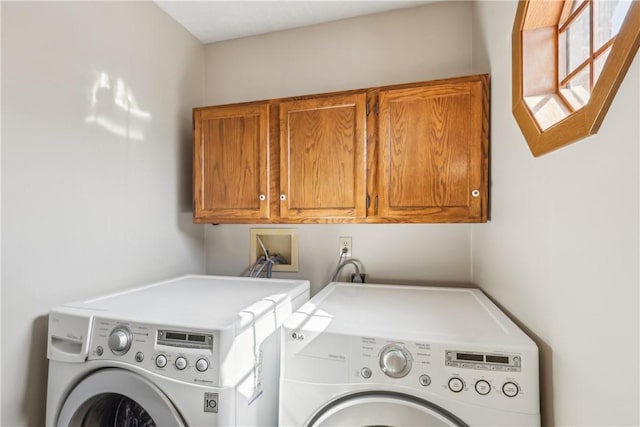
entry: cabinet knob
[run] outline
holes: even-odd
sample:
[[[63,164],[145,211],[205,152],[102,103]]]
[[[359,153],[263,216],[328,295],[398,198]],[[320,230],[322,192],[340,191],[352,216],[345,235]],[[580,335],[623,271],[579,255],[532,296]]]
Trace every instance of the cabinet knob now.
[[[260,194],[259,196],[259,200],[262,201],[266,200],[266,196],[264,194]]]
[[[282,201],[286,200],[286,196],[285,194],[281,194],[280,196],[280,200]]]
[[[480,191],[476,189],[471,192],[472,197],[476,198],[480,196]]]

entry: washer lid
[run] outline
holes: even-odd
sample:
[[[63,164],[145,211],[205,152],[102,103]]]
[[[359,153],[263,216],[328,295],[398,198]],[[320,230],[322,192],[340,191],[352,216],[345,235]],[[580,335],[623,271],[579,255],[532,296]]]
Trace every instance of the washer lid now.
[[[356,393],[339,398],[331,402],[322,408],[305,423],[305,427],[380,426],[419,426],[442,427],[469,427],[461,419],[438,406],[431,403],[412,396],[399,393],[370,391]]]
[[[436,339],[440,341],[465,339],[467,343],[490,344],[494,343],[522,345],[530,347],[535,345],[501,310],[478,289],[470,288],[336,283],[330,284],[305,304],[285,323],[285,327],[293,329],[301,328],[318,332],[373,336],[403,337],[424,340]]]
[[[267,312],[274,311],[278,306],[287,305],[291,311],[291,302],[295,297],[309,292],[309,280],[285,280],[199,275],[190,275],[121,292],[93,299],[67,304],[63,307],[86,310],[94,314],[106,315],[128,321],[155,322],[161,319],[164,323],[177,325],[193,325],[212,329],[241,328]]]

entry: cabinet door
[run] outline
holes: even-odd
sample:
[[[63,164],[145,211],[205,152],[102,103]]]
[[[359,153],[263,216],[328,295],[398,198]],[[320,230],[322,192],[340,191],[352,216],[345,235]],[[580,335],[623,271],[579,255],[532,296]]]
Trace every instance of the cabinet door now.
[[[366,93],[329,96],[280,103],[280,217],[285,220],[316,222],[350,222],[357,218],[364,218],[366,205],[365,131],[366,109]]]
[[[195,141],[194,150],[194,222],[245,222],[269,218],[269,177],[268,173],[269,135],[269,106],[267,102],[206,108],[194,110]]]
[[[440,82],[428,86],[381,91],[379,97],[380,108],[379,127],[379,216],[404,222],[486,222],[487,179],[488,169],[487,155],[488,145],[488,96],[487,79],[478,78],[474,81]]]

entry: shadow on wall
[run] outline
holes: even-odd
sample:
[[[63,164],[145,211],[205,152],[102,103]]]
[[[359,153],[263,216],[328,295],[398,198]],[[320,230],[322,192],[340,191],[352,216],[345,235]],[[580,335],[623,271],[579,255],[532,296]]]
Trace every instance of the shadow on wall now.
[[[491,296],[482,290],[486,295],[520,328],[533,340],[538,347],[539,351],[539,367],[541,424],[543,426],[550,427],[555,426],[554,416],[553,379],[552,350],[550,346],[517,319]]]
[[[33,322],[32,327],[31,342],[27,366],[29,366],[28,375],[26,379],[26,389],[25,394],[22,399],[21,411],[27,421],[29,426],[43,426],[45,423],[45,416],[47,388],[48,369],[47,346],[48,316],[38,316]]]

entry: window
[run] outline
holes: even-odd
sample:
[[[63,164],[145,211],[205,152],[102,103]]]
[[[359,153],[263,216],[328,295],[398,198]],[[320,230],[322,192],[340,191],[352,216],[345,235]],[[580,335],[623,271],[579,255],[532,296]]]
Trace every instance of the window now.
[[[537,0],[520,0],[512,34],[513,44],[513,112],[534,155],[540,155],[590,135],[596,133],[617,90],[638,48],[640,41],[640,2],[629,0],[571,0],[559,1]]]

